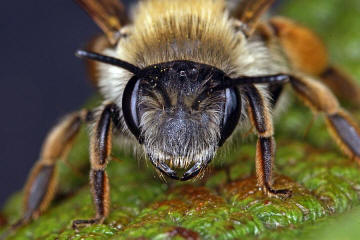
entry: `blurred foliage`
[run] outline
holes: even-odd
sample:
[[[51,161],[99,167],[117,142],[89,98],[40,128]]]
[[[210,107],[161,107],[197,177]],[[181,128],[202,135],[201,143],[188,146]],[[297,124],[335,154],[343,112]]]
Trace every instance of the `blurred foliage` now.
[[[311,28],[317,32],[325,42],[329,49],[332,62],[338,64],[348,71],[360,81],[360,49],[359,45],[360,33],[360,22],[359,18],[360,10],[360,1],[354,0],[349,0],[345,1],[339,0],[295,0],[289,1],[285,0],[280,13],[285,16],[288,16]]]
[[[304,136],[312,117],[310,111],[296,101],[292,107],[279,120],[276,125],[277,150],[275,188],[291,188],[294,193],[290,199],[284,200],[265,198],[256,186],[254,170],[255,140],[243,141],[240,137],[235,140],[235,144],[227,146],[218,156],[212,169],[202,181],[186,183],[170,182],[166,184],[159,180],[152,168],[146,166],[146,163],[116,149],[114,155],[121,160],[111,162],[108,169],[111,185],[111,213],[105,224],[87,227],[74,232],[71,228],[71,221],[80,218],[89,218],[93,216],[94,211],[87,183],[88,159],[88,140],[84,129],[74,148],[71,152],[69,162],[79,171],[75,172],[64,163],[60,163],[59,195],[47,212],[37,220],[17,231],[10,239],[182,239],[315,239],[358,239],[360,232],[360,201],[360,172],[356,163],[343,156],[328,135],[322,117],[317,118],[308,134]],[[358,44],[360,37],[360,21],[358,20],[360,5],[359,0],[293,0],[286,1],[280,10],[281,14],[291,17],[312,28],[322,36],[330,50],[332,61],[343,66],[360,80],[360,49]],[[20,216],[21,193],[17,193],[9,199],[2,213],[11,224]],[[354,111],[355,119],[360,123],[360,111]]]

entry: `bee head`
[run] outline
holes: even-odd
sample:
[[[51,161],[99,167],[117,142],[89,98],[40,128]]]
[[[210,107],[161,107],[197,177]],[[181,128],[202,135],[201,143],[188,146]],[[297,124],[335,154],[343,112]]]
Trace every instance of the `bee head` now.
[[[205,168],[214,156],[218,147],[222,145],[234,130],[240,115],[240,99],[236,88],[215,89],[226,76],[222,71],[210,66],[189,61],[174,61],[150,66],[137,73],[129,82],[124,91],[123,100],[123,109],[125,121],[131,131],[143,145],[150,160],[161,172],[173,178],[177,178],[175,171],[170,168],[190,168],[181,179],[186,180],[195,176]]]
[[[75,53],[78,57],[91,59],[123,68],[134,74],[127,84],[123,92],[122,107],[124,119],[128,128],[143,146],[152,164],[162,173],[174,179],[179,179],[176,173],[172,168],[188,169],[180,180],[184,181],[194,177],[207,167],[218,149],[233,132],[239,120],[241,111],[241,99],[237,88],[245,90],[241,86],[257,84],[281,84],[289,81],[289,76],[282,74],[259,76],[242,76],[235,78],[231,78],[222,71],[212,66],[183,60],[163,63],[147,67],[142,69],[132,64],[119,59],[87,51],[80,50]]]

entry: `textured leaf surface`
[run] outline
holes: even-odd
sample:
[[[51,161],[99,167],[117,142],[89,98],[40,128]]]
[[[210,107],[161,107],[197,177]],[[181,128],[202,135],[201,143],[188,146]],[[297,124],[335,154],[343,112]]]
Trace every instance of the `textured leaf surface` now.
[[[316,237],[320,239],[356,239],[359,233],[360,201],[360,171],[356,163],[343,156],[332,141],[326,130],[322,117],[317,118],[309,133],[304,137],[307,128],[311,121],[311,113],[296,100],[287,113],[283,114],[276,125],[277,150],[275,188],[291,188],[294,193],[290,199],[284,200],[267,198],[259,191],[254,174],[255,139],[242,140],[240,136],[233,146],[229,146],[219,154],[213,166],[204,179],[197,182],[182,183],[174,182],[162,183],[152,169],[143,161],[138,161],[130,155],[115,150],[114,155],[120,160],[111,162],[108,169],[111,185],[111,213],[105,224],[88,227],[75,232],[71,228],[71,221],[78,218],[91,218],[94,212],[87,183],[88,160],[88,141],[84,130],[68,160],[81,173],[74,173],[65,164],[60,163],[59,196],[46,213],[37,220],[17,231],[10,239],[170,239],[254,239],[312,239]],[[284,8],[284,13],[314,28],[326,41],[331,50],[333,61],[346,67],[360,80],[360,49],[358,45],[360,24],[357,14],[360,10],[359,1],[323,0],[292,0]],[[3,214],[11,224],[20,216],[21,192],[11,197],[3,210]],[[360,124],[360,111],[354,110],[355,118]]]

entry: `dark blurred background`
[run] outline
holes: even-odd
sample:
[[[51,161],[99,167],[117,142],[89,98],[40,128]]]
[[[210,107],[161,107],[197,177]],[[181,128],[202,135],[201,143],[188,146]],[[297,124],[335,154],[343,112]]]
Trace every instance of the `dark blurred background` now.
[[[0,207],[8,196],[22,187],[33,164],[37,160],[42,142],[50,128],[66,113],[79,109],[94,91],[86,76],[84,65],[81,60],[77,59],[74,55],[75,50],[85,45],[88,40],[96,33],[101,32],[88,16],[72,1],[58,0],[54,1],[37,0],[33,1],[5,1],[1,4],[0,25],[0,79],[1,83],[0,94],[1,111],[0,124],[0,160],[2,165],[0,175]]]

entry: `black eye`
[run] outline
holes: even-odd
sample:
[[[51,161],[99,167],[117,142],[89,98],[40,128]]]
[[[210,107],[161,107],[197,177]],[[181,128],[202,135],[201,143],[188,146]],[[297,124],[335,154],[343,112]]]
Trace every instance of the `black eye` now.
[[[124,90],[122,102],[122,107],[124,119],[127,125],[127,126],[132,133],[139,141],[141,143],[142,141],[140,137],[140,130],[138,112],[137,107],[137,103],[140,80],[136,77],[132,77],[126,86]]]
[[[225,105],[224,116],[221,128],[221,138],[219,142],[219,146],[222,146],[226,140],[232,133],[236,127],[238,123],[240,117],[241,109],[241,99],[240,101],[238,90],[235,88],[227,88],[225,91],[226,101]]]

